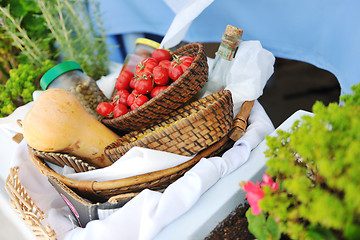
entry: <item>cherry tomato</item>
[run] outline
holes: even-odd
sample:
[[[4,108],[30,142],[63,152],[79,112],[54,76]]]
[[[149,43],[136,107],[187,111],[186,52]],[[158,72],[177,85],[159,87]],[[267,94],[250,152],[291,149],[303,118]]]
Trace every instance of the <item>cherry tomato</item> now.
[[[170,65],[169,70],[169,76],[172,80],[176,81],[183,73],[183,71],[181,67],[181,62],[176,60],[173,60]]]
[[[101,116],[108,117],[108,118],[112,117],[113,113],[113,105],[110,103],[106,102],[102,102],[97,105],[97,111]]]
[[[135,90],[140,94],[146,94],[150,93],[153,88],[154,88],[154,82],[152,78],[150,77],[141,78],[143,77],[136,79],[135,84]]]
[[[113,112],[113,117],[116,118],[121,116],[129,112],[129,110],[125,104],[119,103],[114,107]]]
[[[145,95],[138,95],[140,96],[136,97],[132,105],[131,106],[131,110],[133,110],[139,107],[148,101],[149,101],[149,98]]]
[[[159,62],[158,66],[160,66],[168,70],[170,66],[171,62],[170,60],[163,60]]]
[[[115,105],[119,103],[125,104],[126,106],[127,102],[127,99],[129,95],[130,95],[128,91],[124,89],[120,89],[120,91],[119,89],[113,97],[112,100],[115,104]]]
[[[127,105],[130,106],[134,103],[134,101],[140,94],[135,90],[133,90],[130,94],[127,99]]]
[[[152,58],[155,58],[159,63],[162,60],[169,60],[171,59],[171,55],[169,51],[165,49],[155,49],[152,54]]]
[[[130,87],[129,86],[130,81],[134,75],[134,74],[129,71],[125,70],[123,70],[119,75],[115,83],[115,88],[118,90],[122,89],[129,90]]]
[[[166,89],[169,85],[165,86],[159,86],[153,87],[155,88],[151,91],[150,96],[152,98],[156,96]]]
[[[129,87],[132,89],[136,88],[135,87],[135,85],[136,77],[135,77],[131,78],[131,79],[129,83]]]
[[[115,84],[115,88],[118,90],[122,89],[129,90],[130,86],[129,88],[130,79],[124,78],[126,77],[119,76],[116,81]]]
[[[178,59],[180,59],[181,63],[188,62],[192,63],[195,59],[195,57],[185,56],[187,55],[183,56],[182,56]]]
[[[126,70],[122,70],[119,75],[120,76],[124,77],[128,79],[130,79],[135,76],[134,75],[131,71]]]
[[[190,66],[194,60],[196,58],[192,57],[186,56],[181,56],[180,58],[181,66],[181,67],[184,73],[186,69],[190,67]]]
[[[147,73],[148,72],[152,73],[154,67],[158,65],[158,61],[154,58],[147,58],[143,60],[136,66],[135,73],[135,75],[140,76]]]
[[[167,85],[169,81],[168,71],[164,68],[160,66],[156,66],[153,70],[153,79],[155,84],[160,85]]]

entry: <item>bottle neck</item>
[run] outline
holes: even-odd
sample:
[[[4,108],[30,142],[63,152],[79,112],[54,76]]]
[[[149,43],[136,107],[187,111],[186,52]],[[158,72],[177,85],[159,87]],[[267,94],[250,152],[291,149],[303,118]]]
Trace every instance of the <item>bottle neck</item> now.
[[[239,37],[230,36],[225,34],[223,34],[222,41],[217,52],[217,55],[222,58],[226,60],[231,61],[234,57],[238,48],[241,38]]]

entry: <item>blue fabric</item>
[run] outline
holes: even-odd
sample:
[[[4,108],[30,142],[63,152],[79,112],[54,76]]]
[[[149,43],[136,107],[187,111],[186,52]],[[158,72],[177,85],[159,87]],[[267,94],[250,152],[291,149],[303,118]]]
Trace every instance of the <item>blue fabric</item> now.
[[[354,0],[303,0],[299,1],[281,0],[215,0],[192,24],[184,40],[191,42],[197,41],[202,42],[219,42],[226,25],[230,24],[244,29],[243,40],[259,40],[265,49],[269,50],[277,57],[297,60],[310,63],[318,67],[329,71],[337,77],[343,93],[351,93],[351,86],[360,82],[360,63],[359,59],[360,53],[360,1]],[[121,34],[129,32],[147,32],[161,35],[165,35],[175,15],[163,1],[157,0],[150,1],[140,0],[131,1],[107,0],[102,0],[101,4],[104,9],[111,10],[108,16],[111,20],[107,25],[109,34]]]

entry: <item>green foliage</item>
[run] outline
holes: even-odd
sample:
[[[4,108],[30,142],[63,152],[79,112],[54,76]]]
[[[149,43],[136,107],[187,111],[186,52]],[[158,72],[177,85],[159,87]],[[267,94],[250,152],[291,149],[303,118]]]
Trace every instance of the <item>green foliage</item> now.
[[[108,52],[105,40],[105,34],[101,22],[101,18],[98,12],[98,7],[93,0],[89,1],[91,12],[89,12],[86,5],[89,2],[85,0],[79,0],[75,1],[69,0],[35,0],[40,8],[47,25],[59,46],[59,52],[64,61],[68,61],[69,60],[78,62],[86,74],[96,80],[108,73]],[[93,14],[95,22],[91,21],[90,14]]]
[[[0,41],[0,45],[7,45],[6,50],[7,54],[3,53],[2,55],[1,61],[6,64],[7,59],[4,57],[13,54],[17,61],[21,63],[31,63],[36,65],[40,65],[42,61],[50,58],[51,40],[52,38],[49,30],[44,27],[44,19],[43,19],[39,8],[34,0],[13,0],[9,1],[2,1],[0,7],[0,17],[2,20],[2,24],[0,24],[0,30],[1,34]]]
[[[251,212],[251,208],[249,208],[246,213],[246,216],[248,220],[249,224],[249,230],[260,240],[273,240],[280,239],[281,235],[281,232],[279,226],[276,222],[274,218],[272,216],[266,217],[263,213],[258,215],[253,215]]]
[[[277,224],[283,233],[294,239],[357,239],[360,235],[360,166],[358,162],[360,154],[360,85],[352,87],[354,94],[341,97],[343,105],[332,103],[327,107],[318,101],[313,107],[314,116],[305,116],[294,124],[289,132],[278,131],[276,136],[267,138],[268,149],[265,153],[268,159],[267,163],[268,167],[267,173],[274,177],[281,185],[280,190],[271,192],[265,188],[265,197],[259,202],[265,216],[272,217],[278,220]]]
[[[105,36],[98,7],[93,0],[0,0],[0,91],[1,117],[11,114],[18,106],[32,100],[32,92],[39,88],[39,79],[52,61],[52,66],[60,62],[69,60],[78,62],[86,74],[96,80],[108,73],[108,52],[105,40]],[[94,22],[89,16],[93,16]]]
[[[31,64],[19,64],[18,68],[10,70],[10,77],[5,85],[0,85],[0,91],[1,89],[0,98],[0,117],[4,117],[8,115],[14,111],[16,107],[20,104],[29,102],[33,100],[32,95],[33,91],[40,89],[38,82],[39,78],[48,70],[54,65],[54,62],[47,60],[43,62],[41,67],[39,68]]]

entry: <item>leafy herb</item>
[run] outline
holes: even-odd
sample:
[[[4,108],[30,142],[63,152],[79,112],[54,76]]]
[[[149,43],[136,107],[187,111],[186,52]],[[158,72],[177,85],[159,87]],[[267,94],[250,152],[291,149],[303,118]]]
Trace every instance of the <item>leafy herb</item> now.
[[[360,234],[360,180],[359,176],[360,166],[358,161],[360,154],[360,84],[353,87],[353,94],[342,97],[343,105],[332,103],[327,107],[318,101],[313,107],[314,116],[305,116],[294,124],[290,132],[278,131],[276,137],[267,137],[268,149],[265,153],[267,158],[268,174],[276,177],[276,181],[280,182],[280,189],[274,192],[268,187],[264,187],[264,197],[258,202],[264,216],[273,218],[281,231],[292,239],[357,239]],[[248,217],[249,222],[254,217]],[[265,218],[260,222],[264,223]]]
[[[102,27],[101,20],[97,10],[98,7],[93,0],[89,1],[90,7],[93,11],[89,13],[86,7],[87,1],[81,0],[76,1],[66,0],[36,0],[42,12],[47,25],[59,46],[59,53],[63,59],[65,61],[69,60],[78,62],[86,74],[96,80],[108,73],[108,52],[106,44],[104,31]],[[91,20],[90,15],[92,13],[96,21],[95,23]]]
[[[60,62],[69,60],[78,62],[86,74],[96,80],[108,73],[108,52],[105,40],[105,36],[101,21],[101,17],[98,11],[98,5],[92,0],[21,0],[1,0],[0,5],[0,99],[1,108],[0,117],[10,114],[20,105],[32,100],[32,92],[39,88],[39,79],[50,66]],[[93,20],[89,16],[93,16]]]
[[[8,80],[5,85],[0,85],[0,107],[0,117],[6,116],[10,114],[19,106],[25,103],[29,102],[33,100],[32,95],[33,92],[40,89],[39,82],[40,77],[48,70],[54,65],[54,62],[49,60],[42,62],[40,69],[32,64],[19,64],[18,68],[12,69],[10,71],[10,76]]]

